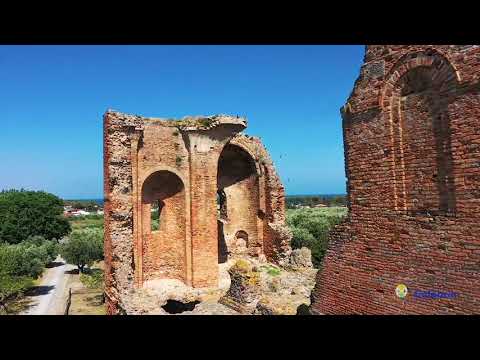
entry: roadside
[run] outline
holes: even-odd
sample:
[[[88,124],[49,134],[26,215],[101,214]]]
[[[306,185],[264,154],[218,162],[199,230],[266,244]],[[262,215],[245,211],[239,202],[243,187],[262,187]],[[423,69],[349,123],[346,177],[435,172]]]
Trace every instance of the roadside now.
[[[90,274],[80,275],[77,273],[71,275],[68,286],[72,292],[70,305],[68,315],[106,315],[106,311],[103,294],[103,260],[93,265]]]
[[[22,302],[28,303],[29,308],[19,313],[22,315],[60,315],[64,314],[66,301],[68,294],[68,280],[72,271],[75,267],[65,263],[63,259],[59,256],[54,262],[47,267],[37,285],[27,291]]]

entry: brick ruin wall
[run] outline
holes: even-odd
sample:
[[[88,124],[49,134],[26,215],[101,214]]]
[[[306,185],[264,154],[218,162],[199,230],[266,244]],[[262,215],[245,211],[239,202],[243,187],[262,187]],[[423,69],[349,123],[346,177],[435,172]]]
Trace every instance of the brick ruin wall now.
[[[279,263],[288,255],[290,235],[285,226],[284,189],[266,150],[258,138],[241,134],[246,125],[246,120],[227,116],[193,117],[180,121],[146,118],[109,111],[104,116],[104,180],[105,202],[105,288],[108,314],[122,313],[124,296],[150,280],[169,278],[177,279],[193,287],[218,286],[218,264],[238,253],[247,253],[254,256],[265,256],[269,261]],[[226,197],[226,219],[219,224],[217,193],[223,190]],[[159,205],[159,229],[151,228],[151,210],[154,203]]]
[[[334,230],[313,294],[312,312],[318,314],[471,314],[480,312],[480,52],[480,46],[469,45],[415,46],[367,46],[361,73],[346,105],[342,110],[349,209],[347,219]],[[424,299],[411,296],[415,290],[427,290],[457,293],[457,297],[450,299]],[[400,299],[395,294],[396,285],[404,283],[410,291],[406,298]]]

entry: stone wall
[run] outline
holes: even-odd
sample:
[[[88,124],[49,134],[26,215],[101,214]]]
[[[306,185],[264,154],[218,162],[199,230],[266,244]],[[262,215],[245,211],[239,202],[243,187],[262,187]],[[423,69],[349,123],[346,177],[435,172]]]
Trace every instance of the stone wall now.
[[[322,268],[318,275],[313,298],[312,311],[318,314],[446,314],[450,313],[469,314],[480,312],[480,87],[480,46],[432,45],[367,46],[363,67],[347,103],[342,109],[349,212],[347,219],[334,230]],[[412,296],[418,291],[456,292],[457,296],[451,299],[428,299]],[[408,287],[409,293],[403,300],[395,295],[396,285],[402,283]]]
[[[245,119],[223,115],[204,117],[188,117],[181,120],[147,118],[108,111],[104,117],[105,259],[105,285],[108,313],[113,314],[121,313],[132,306],[126,303],[132,291],[143,287],[147,280],[176,279],[196,288],[217,286],[222,246],[227,257],[237,254],[244,243],[245,253],[279,263],[288,255],[290,238],[285,223],[284,190],[269,156],[259,139],[240,134],[247,124]],[[227,199],[227,219],[221,219],[217,206],[217,193],[223,189]],[[153,205],[159,205],[159,229],[152,228],[151,211]]]

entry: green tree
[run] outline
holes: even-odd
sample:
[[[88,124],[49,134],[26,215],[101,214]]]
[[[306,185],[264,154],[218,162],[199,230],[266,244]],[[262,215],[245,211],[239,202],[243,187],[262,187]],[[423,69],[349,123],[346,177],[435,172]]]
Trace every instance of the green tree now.
[[[60,248],[60,254],[68,263],[76,265],[82,274],[86,265],[89,267],[96,261],[103,260],[103,231],[96,229],[90,229],[85,229],[72,232],[69,238]]]
[[[315,238],[313,236],[307,229],[303,228],[291,227],[292,232],[293,236],[291,241],[291,245],[293,249],[296,249],[304,247],[311,248],[315,242]]]
[[[63,201],[54,195],[41,191],[27,191],[23,190],[10,190],[0,192],[0,242],[6,242],[12,244],[19,243],[34,235],[39,235],[47,239],[59,239],[68,234],[71,230],[69,222],[63,216]]]
[[[52,261],[58,254],[57,248],[58,244],[54,241],[46,240],[40,236],[33,236],[18,244],[14,244],[0,243],[0,309],[7,313],[5,302],[10,299],[21,294],[28,288],[33,286],[33,280],[37,278],[41,275],[46,264]]]
[[[55,260],[58,254],[59,254],[59,250],[58,243],[56,239],[51,240],[47,240],[41,236],[37,235],[27,238],[21,245],[32,245],[40,248],[41,252],[45,254],[45,265]]]
[[[3,310],[3,312],[8,313],[8,311],[5,303],[9,299],[19,295],[32,286],[33,286],[33,279],[29,277],[25,276],[14,276],[4,273],[0,273],[0,310]]]
[[[0,274],[8,274],[12,276],[27,276],[32,278],[36,278],[42,274],[47,257],[47,253],[38,247],[32,245],[18,244],[12,245],[2,244],[0,247]]]
[[[312,262],[316,268],[320,267],[322,261],[328,246],[328,236],[333,227],[342,220],[346,213],[343,209],[331,208],[325,208],[323,209],[311,209],[289,210],[287,213],[287,223],[291,229],[293,234],[291,245],[293,249],[304,247],[310,248],[312,254]]]

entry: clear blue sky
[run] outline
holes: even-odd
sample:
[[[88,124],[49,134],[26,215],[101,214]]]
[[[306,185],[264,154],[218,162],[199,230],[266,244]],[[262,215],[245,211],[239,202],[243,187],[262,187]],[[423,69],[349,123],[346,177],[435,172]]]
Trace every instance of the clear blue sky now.
[[[349,95],[363,60],[364,46],[340,46],[0,46],[0,159],[1,165],[0,188],[22,188],[48,191],[66,199],[103,198],[103,169],[102,116],[108,107],[123,112],[155,117],[182,117],[186,115],[208,115],[221,113],[246,116],[249,121],[248,134],[260,136],[271,155],[289,194],[345,193],[345,181],[341,119],[339,110]]]

